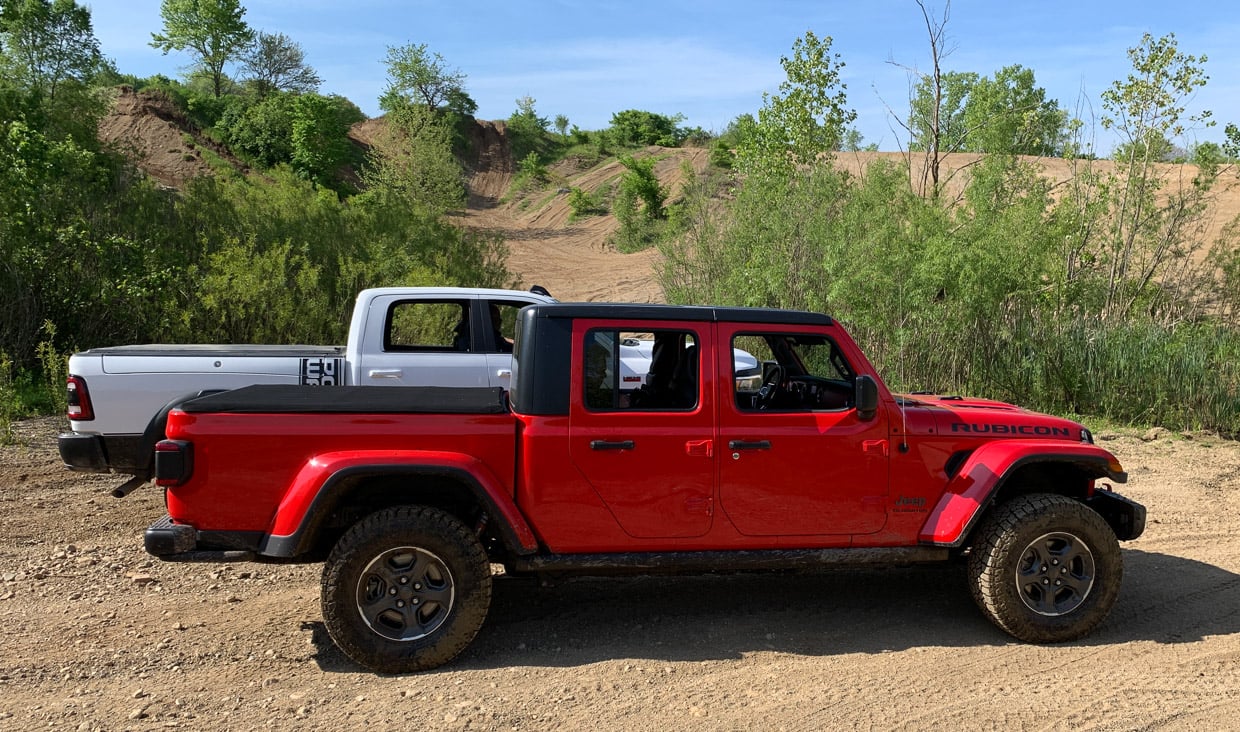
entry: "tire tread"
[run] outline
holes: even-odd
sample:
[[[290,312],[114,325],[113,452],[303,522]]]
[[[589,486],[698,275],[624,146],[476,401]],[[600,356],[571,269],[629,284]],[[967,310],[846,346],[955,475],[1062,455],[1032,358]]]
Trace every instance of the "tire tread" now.
[[[1066,642],[1084,637],[1106,618],[1117,596],[1122,577],[1122,557],[1113,531],[1101,516],[1081,502],[1059,494],[1037,493],[1019,496],[995,508],[975,534],[968,562],[971,594],[982,612],[998,627],[1017,639],[1034,643]],[[1015,590],[1015,582],[1008,576],[1035,533],[1065,528],[1088,535],[1084,538],[1094,556],[1096,572],[1095,584],[1081,608],[1064,616],[1052,617],[1038,616],[1027,609]]]
[[[349,658],[366,667],[379,672],[398,673],[427,670],[450,662],[472,642],[485,619],[491,601],[492,581],[488,557],[474,534],[455,516],[436,508],[410,505],[383,509],[365,517],[344,533],[331,552],[323,570],[321,603],[325,624],[334,642]],[[356,571],[376,553],[374,547],[389,539],[417,545],[430,544],[451,568],[457,596],[449,619],[442,630],[427,638],[404,642],[389,641],[360,626],[353,599],[356,579],[350,568]],[[469,576],[456,576],[463,571]]]

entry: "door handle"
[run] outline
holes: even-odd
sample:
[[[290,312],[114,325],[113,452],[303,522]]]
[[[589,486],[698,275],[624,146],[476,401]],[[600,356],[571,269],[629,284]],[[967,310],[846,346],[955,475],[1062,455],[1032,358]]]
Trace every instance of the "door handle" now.
[[[511,369],[498,369],[495,375],[499,378],[511,378],[512,373]]]
[[[589,443],[592,450],[630,450],[634,449],[635,444],[633,440],[614,441],[598,440],[594,440]]]
[[[771,449],[771,444],[769,440],[748,441],[744,440],[731,440],[729,443],[729,449],[734,450],[767,450]]]
[[[368,371],[368,377],[376,379],[398,379],[403,377],[403,369],[372,369]]]

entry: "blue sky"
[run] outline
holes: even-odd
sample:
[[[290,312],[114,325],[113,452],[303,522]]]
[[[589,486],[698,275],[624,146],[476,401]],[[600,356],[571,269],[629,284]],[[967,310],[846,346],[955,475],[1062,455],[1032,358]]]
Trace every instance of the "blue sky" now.
[[[833,50],[842,57],[848,98],[866,143],[877,143],[882,150],[897,150],[907,139],[892,117],[907,113],[911,69],[926,71],[931,61],[923,17],[913,0],[660,1],[482,0],[449,3],[412,0],[242,0],[246,20],[255,30],[284,33],[303,46],[308,61],[324,80],[320,92],[346,96],[370,115],[381,114],[376,101],[386,85],[386,48],[423,42],[467,75],[466,89],[479,105],[477,117],[498,120],[511,115],[518,97],[532,96],[542,117],[563,114],[583,129],[604,129],[615,111],[635,109],[686,116],[685,124],[720,131],[739,114],[758,110],[764,92],[775,92],[784,75],[779,61],[806,30],[833,38]],[[1092,125],[1099,153],[1108,154],[1115,140],[1095,122],[1102,113],[1099,93],[1132,70],[1126,52],[1147,32],[1157,36],[1175,32],[1181,52],[1206,57],[1210,82],[1189,104],[1189,113],[1210,109],[1220,126],[1193,131],[1181,144],[1222,139],[1222,124],[1240,121],[1240,8],[1230,1],[1154,0],[958,0],[951,4],[945,69],[990,75],[1006,65],[1019,64],[1034,70],[1038,84],[1063,107]],[[78,0],[89,8],[102,49],[125,74],[179,76],[192,60],[186,53],[164,55],[148,46],[151,33],[161,31],[160,0]],[[927,8],[941,13],[942,0],[926,0]]]

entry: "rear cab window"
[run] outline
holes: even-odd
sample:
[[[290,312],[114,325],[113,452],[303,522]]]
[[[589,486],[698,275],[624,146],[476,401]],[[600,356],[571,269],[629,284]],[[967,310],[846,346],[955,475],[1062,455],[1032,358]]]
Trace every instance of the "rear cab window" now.
[[[588,411],[682,411],[695,409],[700,401],[701,366],[698,354],[700,339],[692,330],[658,329],[643,332],[608,328],[595,328],[587,331],[584,337],[581,382],[583,386],[582,402]]]

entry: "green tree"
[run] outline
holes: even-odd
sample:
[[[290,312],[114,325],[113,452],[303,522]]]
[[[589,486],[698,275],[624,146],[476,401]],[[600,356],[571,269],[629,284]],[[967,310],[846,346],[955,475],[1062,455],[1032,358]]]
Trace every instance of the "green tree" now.
[[[369,188],[381,189],[403,201],[404,205],[433,216],[460,209],[465,203],[464,173],[453,151],[453,132],[444,116],[421,105],[402,105],[387,114],[388,124],[371,147],[368,164],[363,178]]]
[[[554,124],[555,128],[558,132],[563,140],[567,140],[568,136],[569,122],[569,118],[563,114],[558,114],[554,119]]]
[[[1233,161],[1240,157],[1240,127],[1233,123],[1228,123],[1225,128],[1225,140],[1222,146],[1222,150],[1225,155]]]
[[[616,144],[627,147],[653,145],[668,147],[678,147],[683,141],[686,133],[677,126],[685,120],[683,116],[678,114],[671,117],[646,111],[630,109],[614,113],[611,120],[610,133]]]
[[[535,98],[527,95],[516,100],[517,107],[507,120],[507,130],[512,158],[523,161],[531,155],[535,155],[540,161],[547,151],[548,143],[546,132],[549,121],[537,114]]]
[[[757,123],[741,142],[738,152],[738,162],[742,170],[750,172],[766,169],[779,172],[799,163],[811,163],[838,150],[846,129],[856,118],[856,112],[847,108],[846,85],[840,80],[844,64],[839,55],[831,53],[832,39],[828,36],[820,39],[810,30],[795,41],[791,58],[783,56],[780,61],[786,75],[776,95],[763,95],[764,103],[758,114]]]
[[[1014,155],[1020,154],[1040,156],[1055,155],[1062,152],[1066,139],[1067,117],[1055,101],[1045,99],[1045,89],[1036,86],[1033,71],[1014,64],[999,70],[991,77],[968,72],[941,71],[937,80],[928,74],[919,80],[910,104],[910,149],[920,151],[936,149],[941,153],[968,152]]]
[[[225,65],[239,59],[254,41],[254,32],[243,19],[245,12],[238,0],[162,0],[163,33],[153,33],[150,45],[166,54],[172,50],[188,50],[194,55],[197,65],[207,72],[213,83],[213,95],[218,98],[222,92]]]
[[[276,91],[287,91],[305,93],[316,91],[322,81],[313,68],[306,63],[303,50],[300,45],[282,33],[271,34],[259,32],[254,43],[242,56],[242,71],[245,81],[251,85],[261,97]]]
[[[910,102],[910,116],[908,125],[910,133],[909,150],[927,152],[933,149],[946,153],[966,150],[968,143],[968,124],[966,120],[966,103],[978,78],[977,73],[942,71],[937,80],[931,75],[924,75],[919,79]]]
[[[410,44],[399,47],[388,47],[385,62],[388,68],[388,86],[379,99],[380,107],[389,113],[409,104],[420,104],[433,111],[456,100],[457,104],[468,98],[464,91],[465,74],[458,69],[449,68],[444,58],[438,52],[430,52],[426,44]]]
[[[1196,123],[1213,126],[1209,110],[1187,117],[1185,105],[1199,88],[1204,87],[1209,79],[1203,68],[1208,59],[1203,55],[1199,57],[1180,53],[1174,33],[1156,39],[1146,32],[1138,46],[1128,49],[1128,55],[1134,71],[1124,82],[1117,81],[1101,94],[1104,111],[1101,121],[1104,129],[1114,129],[1126,143],[1149,144],[1152,132],[1167,138],[1179,137],[1186,131],[1186,124]],[[1149,162],[1154,158],[1145,159],[1130,156],[1128,162]],[[1145,155],[1139,146],[1132,154],[1139,156]]]
[[[968,92],[968,98],[963,111],[963,121],[966,138],[965,150],[973,152],[1043,156],[1057,155],[1062,152],[1066,138],[1067,115],[1054,100],[1047,100],[1045,89],[1036,86],[1033,71],[1014,64],[997,71],[993,78],[983,77],[975,80]]]
[[[292,139],[296,99],[294,94],[281,93],[270,95],[254,103],[237,97],[228,97],[230,102],[214,128],[231,149],[251,159],[260,166],[269,167],[292,160]]]
[[[635,158],[629,155],[621,155],[618,160],[626,169],[620,180],[612,206],[612,211],[620,225],[614,239],[617,248],[623,251],[633,251],[649,246],[659,239],[667,216],[665,205],[667,190],[659,182],[654,172],[656,159],[652,157]]]
[[[54,101],[62,84],[70,80],[84,85],[103,68],[103,59],[93,32],[90,10],[77,4],[74,0],[13,0],[0,4],[0,66],[5,76],[16,81],[19,86],[42,94]]]
[[[1102,93],[1102,127],[1117,131],[1121,141],[1116,159],[1116,176],[1104,186],[1111,212],[1102,240],[1088,242],[1095,254],[1083,261],[1093,264],[1092,272],[1100,275],[1105,298],[1100,308],[1106,317],[1127,316],[1137,305],[1154,312],[1166,312],[1168,292],[1177,287],[1188,294],[1200,288],[1192,252],[1202,244],[1193,235],[1204,213],[1213,180],[1199,176],[1192,186],[1180,186],[1161,195],[1165,172],[1156,166],[1167,152],[1170,139],[1180,137],[1191,124],[1213,125],[1210,111],[1188,114],[1186,104],[1208,81],[1204,68],[1207,58],[1181,53],[1173,33],[1156,39],[1147,32],[1139,44],[1127,51],[1134,71],[1123,81],[1116,81]]]
[[[305,94],[297,97],[294,102],[291,141],[291,156],[294,169],[302,176],[322,185],[330,185],[338,169],[348,161],[352,147],[348,136],[349,126],[365,118],[359,109],[346,99],[338,96],[327,97],[316,94]]]

